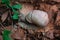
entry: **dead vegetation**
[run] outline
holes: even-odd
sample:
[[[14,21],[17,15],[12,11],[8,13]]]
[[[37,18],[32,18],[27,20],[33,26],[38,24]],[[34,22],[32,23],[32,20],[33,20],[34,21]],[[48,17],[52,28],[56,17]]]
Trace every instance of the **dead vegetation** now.
[[[25,29],[21,27],[18,24],[16,24],[17,25],[17,28],[15,28],[11,26],[12,24],[11,14],[12,13],[9,8],[8,9],[3,5],[0,6],[0,40],[3,40],[3,38],[2,38],[2,32],[5,29],[11,30],[13,32],[11,33],[11,37],[13,40],[60,40],[60,6],[59,6],[60,5],[60,0],[42,0],[40,1],[40,0],[37,0],[35,1],[35,0],[17,0],[18,2],[21,3],[23,6],[22,10],[20,11],[26,15],[30,11],[35,9],[37,9],[37,10],[42,10],[47,12],[49,16],[50,21],[49,24],[46,26],[45,30],[39,28],[39,29],[35,29],[35,30],[29,30],[29,29]],[[15,0],[16,1],[16,0]],[[27,12],[28,11],[28,12]],[[32,27],[33,28],[33,27]],[[37,28],[38,28],[38,27]],[[45,34],[45,35],[44,35]]]

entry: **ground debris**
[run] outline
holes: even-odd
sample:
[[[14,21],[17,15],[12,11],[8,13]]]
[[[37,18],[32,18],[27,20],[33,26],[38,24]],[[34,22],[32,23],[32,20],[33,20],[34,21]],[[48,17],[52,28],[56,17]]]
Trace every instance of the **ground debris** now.
[[[29,0],[27,1],[27,0],[17,0],[17,1],[19,1],[19,3],[21,3],[23,6],[22,10],[21,10],[21,13],[23,13],[24,15],[27,15],[30,11],[34,10],[34,9],[41,10],[47,12],[49,16],[49,18],[50,20],[49,20],[50,21],[49,24],[45,27],[45,29],[41,29],[42,28],[36,27],[35,28],[32,26],[32,27],[30,27],[30,29],[26,29],[29,28],[29,27],[27,27],[25,24],[26,27],[25,28],[20,27],[20,25],[16,21],[11,19],[12,16],[11,15],[13,14],[12,10],[8,8],[6,8],[6,6],[5,5],[1,5],[1,7],[0,7],[0,27],[2,27],[0,28],[0,40],[3,40],[3,38],[2,38],[2,32],[5,29],[12,31],[11,36],[13,40],[60,40],[60,6],[59,6],[60,5],[59,2],[60,2],[60,0],[42,0],[40,1],[38,0],[38,2],[36,3],[36,1],[33,0]],[[14,27],[15,24],[16,28]],[[34,29],[33,31],[32,29]],[[16,0],[15,0],[16,1]],[[20,10],[19,10],[20,11]],[[13,22],[14,21],[14,22]],[[20,23],[21,24],[21,23]],[[27,28],[26,28],[27,27]]]

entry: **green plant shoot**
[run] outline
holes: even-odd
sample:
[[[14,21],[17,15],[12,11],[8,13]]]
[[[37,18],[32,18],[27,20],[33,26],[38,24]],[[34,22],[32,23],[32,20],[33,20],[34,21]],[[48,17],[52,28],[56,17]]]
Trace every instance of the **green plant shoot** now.
[[[20,9],[22,8],[22,5],[20,4],[16,4],[12,6],[10,4],[10,0],[2,0],[2,2],[4,5],[5,3],[7,7],[12,9],[13,13],[14,13],[12,17],[13,20],[18,19],[19,19],[19,15],[18,17],[19,13],[16,11]],[[16,9],[17,9],[17,10],[16,10]]]
[[[7,30],[4,30],[3,33],[2,38],[3,36],[3,40],[12,40],[10,37],[11,31]]]

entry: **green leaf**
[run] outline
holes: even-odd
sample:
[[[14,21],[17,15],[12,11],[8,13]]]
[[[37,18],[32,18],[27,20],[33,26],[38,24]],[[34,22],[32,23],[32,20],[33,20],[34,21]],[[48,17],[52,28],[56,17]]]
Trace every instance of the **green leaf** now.
[[[5,4],[10,4],[10,0],[2,0],[1,2]]]
[[[17,9],[21,9],[22,7],[22,5],[20,4],[16,4],[12,6],[12,8]]]
[[[11,40],[10,36],[9,36],[11,32],[12,31],[6,30],[4,30],[3,33],[2,38],[3,36],[3,40]]]
[[[12,19],[17,20],[15,19],[19,19],[19,16],[16,14],[15,13],[12,17]]]
[[[12,19],[14,20],[19,19],[19,15],[18,17],[19,14],[16,10],[12,8],[14,15],[13,13]]]
[[[7,35],[11,33],[12,32],[8,30],[5,30],[4,29],[3,34]]]

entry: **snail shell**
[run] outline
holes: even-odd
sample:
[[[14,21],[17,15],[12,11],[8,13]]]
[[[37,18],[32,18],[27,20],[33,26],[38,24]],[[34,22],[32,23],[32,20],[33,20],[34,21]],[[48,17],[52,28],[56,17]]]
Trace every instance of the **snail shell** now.
[[[42,11],[38,10],[34,10],[30,12],[29,13],[26,17],[26,19],[29,23],[33,23],[40,26],[46,26],[49,22],[49,20],[47,12]]]

